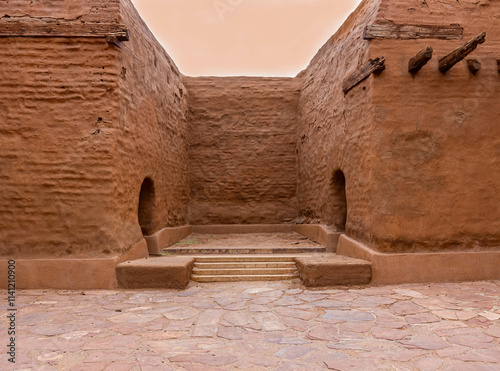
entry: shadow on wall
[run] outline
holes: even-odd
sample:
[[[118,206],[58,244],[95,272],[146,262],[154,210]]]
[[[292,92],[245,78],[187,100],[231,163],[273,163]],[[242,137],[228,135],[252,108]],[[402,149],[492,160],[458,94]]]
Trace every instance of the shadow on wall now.
[[[333,175],[331,180],[331,184],[333,196],[333,206],[334,210],[333,217],[333,223],[337,229],[344,231],[346,226],[347,218],[347,210],[346,187],[346,180],[344,174],[341,170],[336,170]]]
[[[154,219],[155,197],[155,193],[154,184],[152,180],[148,177],[146,177],[143,182],[141,188],[139,198],[138,215],[138,219],[143,235],[152,235],[154,232],[153,227]]]

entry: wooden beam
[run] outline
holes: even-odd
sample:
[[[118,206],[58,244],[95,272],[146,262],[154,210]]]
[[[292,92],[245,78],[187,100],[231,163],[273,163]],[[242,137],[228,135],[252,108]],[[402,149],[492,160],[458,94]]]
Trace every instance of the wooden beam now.
[[[459,47],[450,53],[446,56],[440,59],[439,64],[439,68],[440,72],[445,73],[450,70],[453,66],[465,58],[476,49],[478,45],[484,43],[486,39],[486,32],[484,31],[468,42]]]
[[[0,20],[0,37],[65,37],[72,38],[76,37],[105,38],[108,36],[114,36],[120,41],[125,41],[129,40],[129,33],[127,27],[121,24],[105,23],[86,23],[61,20],[29,19],[4,18]]]
[[[500,59],[497,59],[497,68],[499,74],[500,72]]]
[[[371,39],[439,39],[448,40],[463,39],[463,28],[459,25],[442,26],[436,25],[420,25],[398,24],[388,23],[390,24],[377,24],[369,25],[365,28],[364,35],[364,39],[370,40]]]
[[[423,49],[413,57],[409,60],[409,64],[408,68],[410,73],[415,74],[424,66],[425,66],[430,59],[432,59],[433,53],[433,49],[432,47],[428,47]]]
[[[345,95],[347,92],[370,76],[372,74],[379,74],[386,69],[385,62],[385,57],[381,57],[373,60],[371,59],[362,66],[359,70],[348,77],[343,83],[343,91]]]
[[[467,62],[468,67],[471,72],[471,73],[476,74],[481,68],[481,63],[476,59],[468,59]]]
[[[106,37],[106,41],[109,45],[110,44],[114,45],[120,48],[123,48],[124,45],[123,44],[121,41],[119,41],[117,37],[113,35],[109,35]]]

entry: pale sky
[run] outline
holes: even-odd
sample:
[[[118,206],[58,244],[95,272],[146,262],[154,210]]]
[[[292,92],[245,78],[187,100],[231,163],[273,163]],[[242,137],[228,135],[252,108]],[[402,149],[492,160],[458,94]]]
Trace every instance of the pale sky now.
[[[234,75],[257,76],[295,76],[306,67],[319,49],[336,31],[362,0],[132,0],[141,15],[183,74],[191,76],[229,76]]]

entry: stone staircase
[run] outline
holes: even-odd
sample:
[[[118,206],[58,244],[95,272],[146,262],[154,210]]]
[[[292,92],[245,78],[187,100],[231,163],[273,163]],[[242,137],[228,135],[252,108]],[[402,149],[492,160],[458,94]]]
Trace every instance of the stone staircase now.
[[[226,282],[249,281],[268,281],[289,280],[299,278],[299,274],[297,268],[294,257],[270,255],[258,255],[252,256],[226,255],[224,256],[201,257],[199,256],[195,257],[194,267],[192,271],[191,280],[198,282]]]

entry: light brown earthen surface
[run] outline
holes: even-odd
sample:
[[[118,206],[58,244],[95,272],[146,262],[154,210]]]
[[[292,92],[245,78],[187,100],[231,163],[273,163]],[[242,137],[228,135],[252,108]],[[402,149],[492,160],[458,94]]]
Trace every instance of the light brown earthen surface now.
[[[191,198],[189,210],[189,219],[192,224],[274,224],[292,221],[298,214],[296,196],[296,113],[301,82],[290,78],[270,78],[236,77],[221,78],[203,77],[197,78],[185,77],[184,82],[188,90],[189,114],[189,165]]]
[[[304,81],[299,104],[298,181],[298,196],[301,213],[333,223],[338,219],[336,200],[331,183],[334,170],[341,169],[346,177],[348,213],[346,234],[380,250],[388,252],[498,249],[500,245],[500,210],[496,201],[500,198],[500,144],[498,96],[500,85],[496,62],[500,45],[498,16],[500,3],[492,1],[425,1],[418,3],[410,1],[366,0],[316,56],[302,76]],[[464,40],[405,40],[389,39],[363,40],[363,30],[367,24],[392,22],[402,24],[461,25],[464,29]],[[487,31],[486,43],[480,46],[471,56],[481,61],[483,68],[475,75],[471,74],[465,62],[461,62],[445,75],[438,71],[438,60],[482,31]],[[341,82],[369,59],[386,57],[386,70],[378,76],[372,76],[344,95],[341,88]],[[408,60],[428,45],[434,47],[434,57],[415,77],[408,72]]]
[[[20,369],[33,370],[128,370],[132,371],[183,370],[317,370],[368,371],[383,370],[448,371],[497,370],[500,366],[500,281],[474,283],[409,285],[343,289],[308,290],[295,283],[273,283],[265,282],[191,285],[184,291],[165,290],[119,291],[18,291],[17,342],[17,362],[14,368],[9,366],[5,352],[0,353],[0,367],[4,370]],[[6,316],[1,316],[0,333],[6,333]]]
[[[376,157],[372,174],[374,214],[371,241],[381,251],[450,250],[476,250],[500,247],[500,155],[499,99],[500,80],[496,62],[500,49],[500,3],[496,1],[439,1],[433,0],[416,4],[408,2],[382,2],[376,22],[391,20],[396,23],[459,24],[464,28],[463,40],[446,41],[436,40],[375,40],[371,43],[370,57],[385,55],[387,67],[380,79],[376,79],[372,103],[374,132],[373,141],[376,148]],[[445,74],[438,72],[438,60],[477,35],[486,30],[486,42],[478,47],[468,58],[476,58],[482,63],[482,69],[475,76],[470,72],[464,60]],[[434,58],[414,77],[405,71],[405,65],[412,56],[428,45],[434,48]]]
[[[178,248],[184,247],[205,249],[230,248],[255,248],[259,249],[266,248],[293,247],[319,247],[321,245],[308,239],[308,238],[295,232],[287,233],[258,233],[236,234],[204,234],[194,233],[171,246]]]
[[[20,1],[0,4],[0,15],[19,16],[21,20],[47,16],[50,9],[54,18],[64,20],[78,17],[87,22],[125,23],[134,36],[121,49],[98,38],[18,38],[0,37],[0,114],[2,118],[0,152],[2,196],[0,200],[0,255],[14,258],[83,258],[103,257],[120,255],[142,239],[137,210],[141,185],[146,175],[152,179],[155,187],[155,200],[152,221],[152,229],[184,224],[186,219],[188,192],[186,125],[187,106],[182,83],[178,70],[140,18],[129,0],[84,3],[73,1],[43,2]]]

